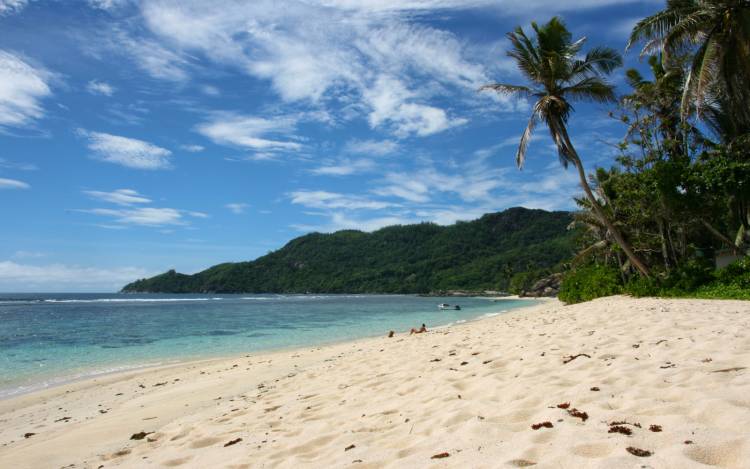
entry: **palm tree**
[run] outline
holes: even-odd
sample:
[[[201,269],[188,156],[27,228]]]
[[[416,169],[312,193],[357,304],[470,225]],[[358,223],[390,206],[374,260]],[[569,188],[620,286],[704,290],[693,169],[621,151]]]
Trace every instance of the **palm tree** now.
[[[683,119],[693,103],[701,118],[716,100],[723,101],[729,106],[728,111],[736,123],[737,134],[750,132],[750,32],[750,0],[667,0],[665,9],[636,23],[630,37],[628,47],[645,40],[643,55],[661,51],[668,57],[678,56],[690,51],[695,51],[685,85],[682,103]]]
[[[567,124],[573,109],[569,100],[582,100],[603,103],[615,101],[614,88],[602,78],[622,65],[622,58],[615,50],[604,47],[593,48],[584,57],[579,58],[586,38],[572,42],[572,36],[560,18],[554,17],[547,23],[540,26],[532,22],[536,37],[532,39],[519,27],[507,35],[513,46],[508,53],[516,62],[523,75],[531,82],[532,86],[525,86],[505,84],[491,84],[483,86],[480,90],[489,90],[536,99],[530,120],[521,138],[516,157],[518,168],[523,167],[529,141],[535,128],[540,121],[546,124],[555,143],[561,163],[565,167],[572,163],[577,169],[581,185],[595,213],[606,226],[617,243],[637,270],[644,276],[649,276],[648,267],[637,255],[605,212],[590,188],[583,165],[568,135]]]

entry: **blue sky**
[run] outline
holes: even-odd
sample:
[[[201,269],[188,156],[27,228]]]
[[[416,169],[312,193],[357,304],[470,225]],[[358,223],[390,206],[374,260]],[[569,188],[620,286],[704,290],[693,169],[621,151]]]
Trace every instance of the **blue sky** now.
[[[525,0],[304,0],[296,1],[110,0],[68,1],[0,0],[0,291],[114,291],[130,280],[171,269],[191,273],[220,262],[254,259],[306,232],[345,229],[373,230],[386,225],[426,221],[447,224],[514,206],[569,210],[578,188],[574,173],[561,169],[545,128],[538,129],[523,172],[514,167],[514,151],[529,114],[529,103],[475,91],[487,82],[523,82],[506,55],[505,33],[515,26],[561,14],[575,35],[622,50],[631,25],[638,19],[662,7],[657,0]],[[612,150],[605,142],[617,141],[624,129],[607,117],[607,107],[578,104],[571,125],[572,136],[588,168],[611,163]],[[639,66],[637,53],[628,53],[626,63]],[[622,84],[622,69],[612,80]]]

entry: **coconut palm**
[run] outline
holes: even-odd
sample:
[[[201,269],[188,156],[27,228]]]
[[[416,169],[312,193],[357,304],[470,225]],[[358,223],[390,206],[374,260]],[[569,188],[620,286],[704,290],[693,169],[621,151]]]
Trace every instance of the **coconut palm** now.
[[[622,58],[615,50],[604,47],[594,47],[580,58],[586,38],[572,42],[572,36],[561,19],[555,17],[542,26],[532,21],[532,27],[536,36],[530,39],[520,26],[507,35],[513,46],[508,53],[516,62],[520,71],[530,82],[531,86],[504,84],[491,84],[484,86],[480,90],[492,90],[502,93],[535,99],[532,115],[519,143],[516,159],[519,169],[523,166],[529,142],[535,128],[541,121],[547,126],[558,151],[559,158],[564,167],[572,163],[578,172],[580,183],[596,215],[606,226],[612,236],[636,269],[645,276],[650,275],[647,266],[636,254],[615,225],[608,217],[590,188],[582,162],[569,137],[567,124],[573,109],[570,101],[577,100],[605,103],[615,101],[614,87],[605,81],[603,77],[622,65]]]
[[[716,100],[725,101],[736,124],[738,134],[750,131],[750,36],[750,0],[667,0],[665,9],[638,22],[633,29],[627,48],[645,40],[644,55],[661,50],[668,58],[695,51],[686,81],[683,98],[683,118],[693,103],[701,117]]]

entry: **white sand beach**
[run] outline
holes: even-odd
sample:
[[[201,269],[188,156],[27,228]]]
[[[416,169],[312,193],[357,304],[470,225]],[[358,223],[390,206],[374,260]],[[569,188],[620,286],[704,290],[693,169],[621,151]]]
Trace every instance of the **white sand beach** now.
[[[554,301],[481,320],[412,336],[399,330],[394,338],[383,337],[321,347],[182,364],[88,380],[0,402],[0,468],[194,467],[199,468],[301,467],[410,468],[418,467],[661,468],[749,468],[750,456],[750,302],[648,299],[609,297],[570,307]]]

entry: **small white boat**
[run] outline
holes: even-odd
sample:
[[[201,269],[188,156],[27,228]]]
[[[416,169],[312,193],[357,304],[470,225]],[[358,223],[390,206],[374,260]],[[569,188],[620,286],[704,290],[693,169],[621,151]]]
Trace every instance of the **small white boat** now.
[[[461,310],[461,307],[458,305],[452,305],[445,303],[443,303],[438,305],[438,309],[443,310]]]

